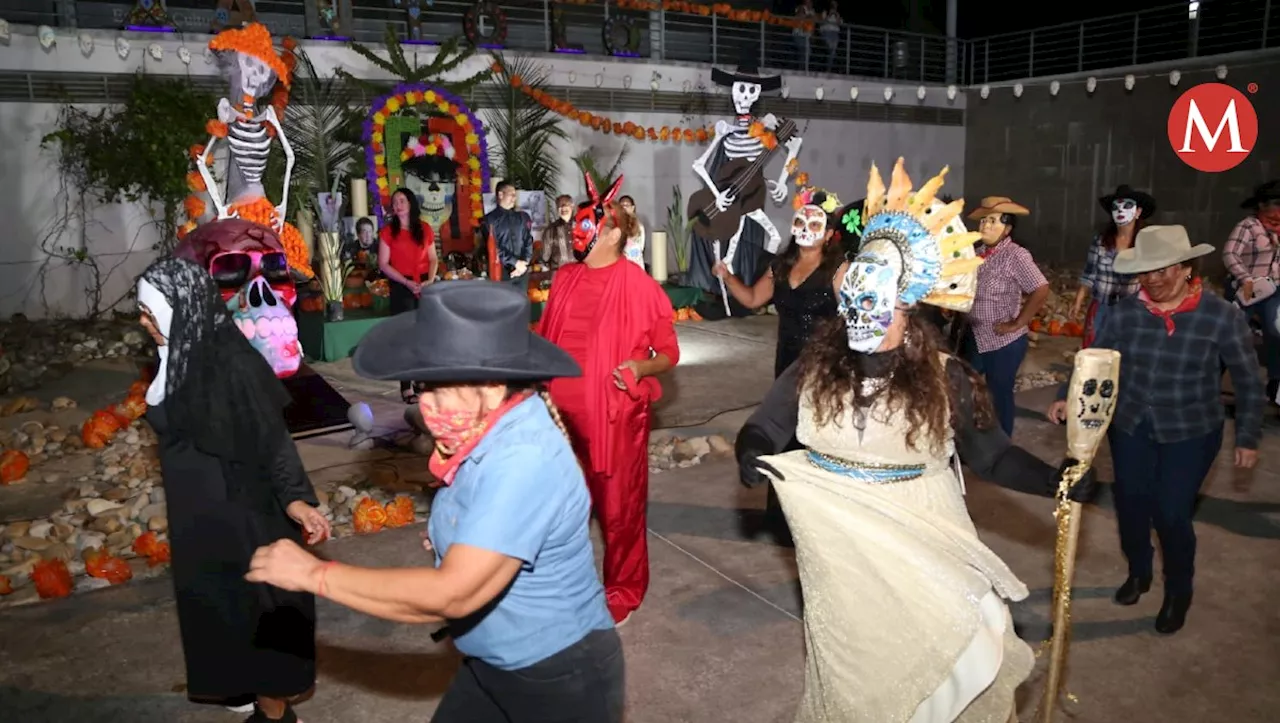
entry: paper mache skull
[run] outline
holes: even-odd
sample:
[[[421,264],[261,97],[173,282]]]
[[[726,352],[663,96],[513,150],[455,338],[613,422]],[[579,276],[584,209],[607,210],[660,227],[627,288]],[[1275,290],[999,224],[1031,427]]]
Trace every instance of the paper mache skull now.
[[[299,369],[302,357],[296,322],[291,312],[298,296],[284,250],[278,235],[270,227],[240,219],[226,219],[203,224],[183,238],[174,252],[175,256],[188,259],[208,269],[221,291],[236,324],[254,347],[262,354],[279,378],[291,376]]]

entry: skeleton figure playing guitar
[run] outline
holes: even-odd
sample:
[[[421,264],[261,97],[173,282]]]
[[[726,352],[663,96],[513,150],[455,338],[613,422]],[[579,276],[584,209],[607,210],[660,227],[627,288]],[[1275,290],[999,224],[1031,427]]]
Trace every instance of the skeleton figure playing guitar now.
[[[706,187],[690,196],[688,213],[697,235],[712,242],[716,257],[720,256],[721,242],[728,241],[722,260],[733,273],[739,242],[748,221],[755,222],[764,233],[764,250],[776,255],[781,245],[781,235],[763,210],[766,197],[780,204],[787,196],[787,168],[799,152],[802,141],[793,122],[770,114],[758,119],[751,112],[764,92],[781,88],[780,76],[761,76],[756,73],[754,65],[744,63],[735,74],[713,68],[712,79],[717,85],[729,87],[737,116],[734,122],[718,121],[711,146],[692,166]],[[776,180],[765,178],[764,169],[778,150],[784,148],[787,156]],[[751,132],[752,124],[761,124],[775,142],[767,142]],[[728,297],[722,286],[721,291],[727,302]]]

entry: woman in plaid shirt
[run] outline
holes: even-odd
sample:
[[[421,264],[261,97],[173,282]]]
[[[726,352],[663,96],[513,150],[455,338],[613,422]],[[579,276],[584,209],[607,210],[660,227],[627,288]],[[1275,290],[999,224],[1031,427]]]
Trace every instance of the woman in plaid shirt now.
[[[1221,400],[1221,361],[1229,369],[1237,397],[1234,462],[1240,468],[1255,466],[1264,405],[1257,363],[1243,312],[1220,297],[1202,291],[1192,261],[1215,250],[1208,243],[1192,247],[1183,226],[1151,226],[1137,233],[1135,246],[1116,255],[1116,272],[1136,275],[1142,291],[1117,303],[1093,346],[1120,351],[1122,359],[1115,411],[1109,437],[1115,473],[1114,495],[1121,545],[1129,566],[1128,577],[1113,597],[1119,605],[1134,605],[1150,588],[1154,563],[1150,535],[1153,524],[1161,545],[1165,577],[1165,596],[1155,624],[1157,632],[1171,634],[1182,628],[1191,602],[1196,540],[1192,519],[1198,493],[1221,447],[1225,414]],[[1065,383],[1047,414],[1052,422],[1063,423],[1068,414]]]
[[[970,353],[970,362],[985,376],[1000,425],[1007,435],[1012,436],[1015,413],[1014,387],[1017,373],[1028,349],[1027,327],[1049,295],[1048,283],[1029,252],[1011,238],[1018,217],[1029,215],[1028,209],[1006,197],[987,197],[967,218],[979,221],[982,242],[978,255],[985,260],[978,270],[975,299],[969,315],[972,343],[976,348],[976,354]]]
[[[1235,301],[1244,308],[1247,317],[1256,321],[1262,327],[1266,364],[1268,375],[1267,398],[1275,401],[1280,383],[1280,293],[1273,293],[1268,297],[1251,301],[1261,287],[1280,283],[1280,256],[1277,252],[1277,245],[1280,241],[1280,179],[1263,184],[1240,206],[1254,212],[1234,226],[1223,249],[1223,262],[1229,273],[1225,294],[1228,301]]]
[[[1091,346],[1109,311],[1121,299],[1138,292],[1138,280],[1131,275],[1117,273],[1113,268],[1117,253],[1132,247],[1135,233],[1146,225],[1156,208],[1156,200],[1151,196],[1122,183],[1113,193],[1100,198],[1099,202],[1110,217],[1106,227],[1094,240],[1090,247],[1071,314],[1071,318],[1080,318],[1086,298],[1090,300],[1085,316],[1084,348]]]

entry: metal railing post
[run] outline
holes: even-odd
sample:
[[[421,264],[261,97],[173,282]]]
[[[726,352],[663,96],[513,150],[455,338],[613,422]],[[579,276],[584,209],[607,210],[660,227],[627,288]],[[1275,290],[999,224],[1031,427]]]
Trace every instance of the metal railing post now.
[[[63,27],[73,28],[77,26],[76,2],[73,0],[58,0],[56,7],[59,24]]]
[[[925,40],[925,36],[920,36],[920,51],[919,74],[919,81],[923,83],[925,80],[926,65],[925,60],[926,51]]]
[[[1035,31],[1031,30],[1029,37],[1028,77],[1035,77],[1034,66],[1035,38]]]
[[[1264,12],[1262,24],[1262,37],[1261,48],[1264,49],[1268,47],[1268,35],[1269,25],[1270,7],[1271,3],[1270,0],[1264,0]]]
[[[845,39],[844,48],[845,46],[845,75],[852,75],[851,62],[852,36],[851,30],[846,24],[843,28]],[[838,52],[838,46],[836,50]]]
[[[759,67],[762,68],[766,67],[766,24],[761,20],[759,24],[760,30],[760,52]]]
[[[1083,61],[1085,37],[1085,24],[1082,20],[1079,27],[1078,38],[1078,53],[1077,72],[1083,72]]]
[[[891,64],[890,47],[890,37],[888,31],[882,31],[884,40],[884,67],[883,76],[886,80],[892,77],[890,71]]]
[[[1135,65],[1138,63],[1139,35],[1140,14],[1135,13],[1134,18],[1132,50],[1132,56],[1131,63]]]
[[[711,47],[712,63],[713,65],[718,63],[717,56],[718,58],[718,29],[717,16],[713,13],[711,16]]]
[[[983,82],[985,83],[989,81],[989,69],[990,47],[989,38],[984,41],[984,67]]]
[[[667,34],[667,28],[665,14],[665,8],[659,7],[657,13],[658,36],[656,39],[652,38],[652,30],[651,35],[650,51],[651,57],[661,60],[665,60],[665,41]]]
[[[555,49],[552,33],[551,0],[543,0],[544,16],[544,42],[545,46],[549,51]]]

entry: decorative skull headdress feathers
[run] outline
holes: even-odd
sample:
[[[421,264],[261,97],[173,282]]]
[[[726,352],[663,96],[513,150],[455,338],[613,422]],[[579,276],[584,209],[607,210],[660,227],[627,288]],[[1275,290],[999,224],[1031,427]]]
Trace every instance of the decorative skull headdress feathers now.
[[[620,175],[607,190],[603,196],[598,193],[595,183],[590,174],[583,173],[588,192],[589,200],[580,204],[574,219],[572,229],[573,254],[578,261],[583,261],[591,251],[599,237],[599,232],[606,214],[611,212],[606,207],[618,194],[624,177]],[[612,213],[614,224],[617,225],[616,209]]]
[[[981,236],[953,224],[965,207],[962,198],[945,205],[934,201],[944,182],[947,167],[912,194],[912,184],[899,157],[887,191],[877,167],[872,164],[864,207],[861,245],[842,282],[838,303],[840,312],[845,321],[850,349],[866,353],[875,352],[882,344],[896,307],[911,307],[921,302],[966,312],[973,302],[973,285],[965,280],[975,276],[982,259],[974,257],[972,246]]]

